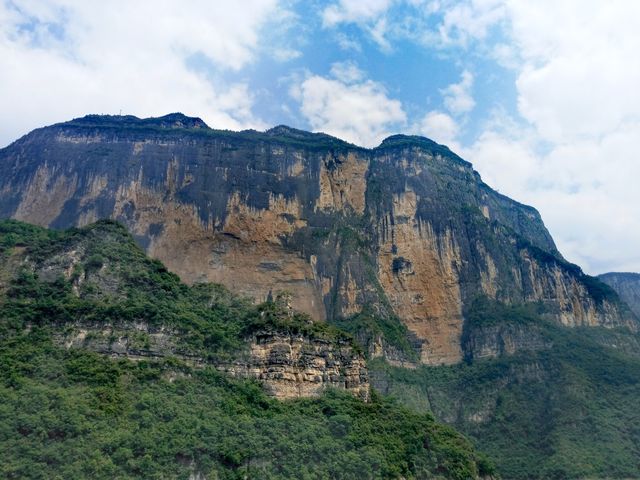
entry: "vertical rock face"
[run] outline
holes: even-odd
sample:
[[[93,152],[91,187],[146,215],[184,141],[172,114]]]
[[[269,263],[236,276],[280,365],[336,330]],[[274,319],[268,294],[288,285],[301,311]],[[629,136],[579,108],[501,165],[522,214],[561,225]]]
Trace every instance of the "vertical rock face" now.
[[[462,304],[458,273],[461,262],[459,249],[450,230],[438,237],[430,224],[416,217],[418,196],[410,190],[394,196],[391,211],[381,219],[379,224],[378,267],[378,278],[396,314],[403,319],[408,329],[425,342],[420,353],[421,360],[426,363],[451,363],[460,360],[460,337],[462,329]]]
[[[442,146],[422,137],[393,136],[369,151],[328,136],[279,127],[263,133],[210,130],[202,121],[175,114],[157,119],[91,116],[34,131],[0,152],[0,168],[6,173],[0,180],[0,215],[52,227],[78,226],[108,216],[124,223],[144,248],[188,282],[213,281],[261,300],[272,290],[290,291],[295,306],[319,320],[349,317],[371,304],[381,315],[396,315],[415,338],[420,360],[428,364],[455,363],[462,359],[461,343],[465,306],[480,294],[505,303],[538,302],[546,306],[550,318],[565,325],[636,326],[636,319],[619,307],[617,297],[600,294],[599,283],[563,260],[536,211],[499,194],[483,183],[471,165]]]

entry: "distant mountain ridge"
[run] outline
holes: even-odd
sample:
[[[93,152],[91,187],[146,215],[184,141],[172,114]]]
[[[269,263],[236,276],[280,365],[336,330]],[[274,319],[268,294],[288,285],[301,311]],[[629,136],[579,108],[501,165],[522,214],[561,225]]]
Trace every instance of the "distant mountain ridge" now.
[[[607,284],[616,291],[622,300],[626,302],[635,314],[640,317],[640,273],[624,272],[611,272],[597,276],[600,280]]]

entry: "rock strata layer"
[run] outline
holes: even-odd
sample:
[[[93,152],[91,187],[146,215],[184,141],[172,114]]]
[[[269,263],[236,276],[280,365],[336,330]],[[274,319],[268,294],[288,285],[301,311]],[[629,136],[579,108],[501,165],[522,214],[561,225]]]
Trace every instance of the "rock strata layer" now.
[[[370,389],[367,369],[364,357],[353,349],[353,345],[343,342],[312,338],[299,334],[292,334],[273,331],[258,331],[246,340],[246,350],[234,361],[215,361],[187,352],[180,348],[179,333],[166,327],[152,327],[143,323],[115,325],[109,324],[85,324],[67,325],[57,331],[56,342],[68,348],[85,348],[116,358],[126,358],[136,361],[175,358],[195,367],[212,366],[237,378],[255,379],[264,385],[266,393],[278,399],[317,397],[327,388],[343,389],[366,401],[369,397]]]

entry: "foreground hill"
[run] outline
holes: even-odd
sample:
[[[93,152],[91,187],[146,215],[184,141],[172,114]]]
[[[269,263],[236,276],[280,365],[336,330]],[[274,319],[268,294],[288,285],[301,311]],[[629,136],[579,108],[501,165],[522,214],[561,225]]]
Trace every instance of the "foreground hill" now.
[[[214,285],[185,286],[159,262],[148,259],[120,225],[104,221],[79,230],[56,232],[12,221],[0,222],[0,475],[4,478],[351,478],[475,478],[492,474],[492,467],[456,432],[435,422],[430,414],[417,414],[378,396],[361,398],[367,369],[356,378],[338,364],[357,361],[362,356],[347,335],[323,324],[312,324],[278,300],[255,306]],[[313,362],[316,375],[327,384],[309,393],[317,397],[275,401],[282,378],[288,376],[289,384],[306,384],[307,362]],[[263,347],[274,346],[266,355],[269,365],[255,361],[255,341]],[[302,344],[303,358],[292,361],[297,344]]]

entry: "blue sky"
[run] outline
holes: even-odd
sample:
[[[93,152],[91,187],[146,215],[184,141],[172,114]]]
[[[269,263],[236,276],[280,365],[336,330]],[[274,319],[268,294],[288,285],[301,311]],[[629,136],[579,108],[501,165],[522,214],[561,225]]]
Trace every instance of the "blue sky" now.
[[[538,208],[564,255],[593,274],[608,271],[640,271],[640,191],[635,184],[640,175],[640,67],[639,2],[620,0],[367,0],[316,0],[172,1],[0,0],[0,145],[6,145],[31,129],[91,113],[155,116],[177,111],[202,118],[213,128],[264,129],[280,124],[329,133],[361,145],[373,146],[392,133],[421,134],[445,144],[473,163],[488,184],[509,196]]]

